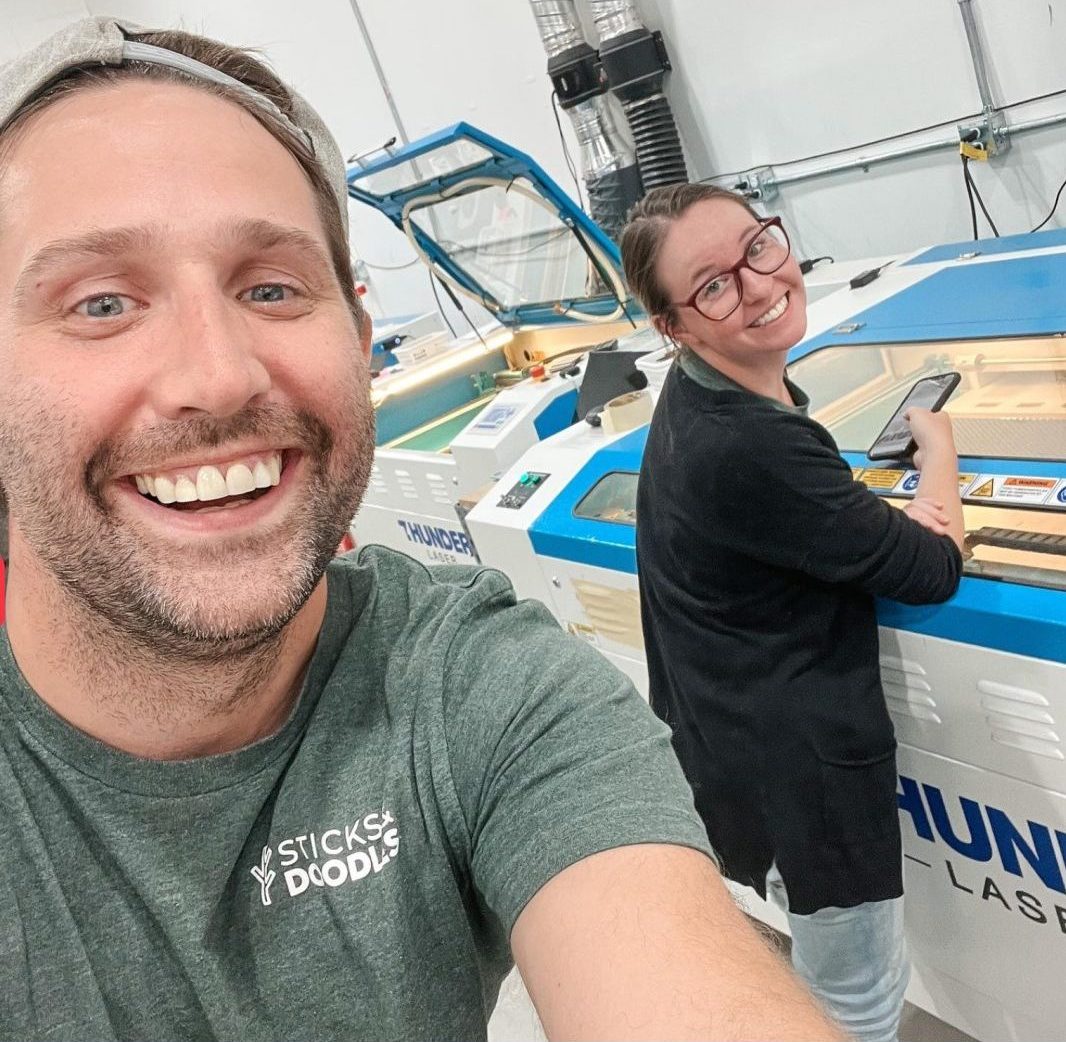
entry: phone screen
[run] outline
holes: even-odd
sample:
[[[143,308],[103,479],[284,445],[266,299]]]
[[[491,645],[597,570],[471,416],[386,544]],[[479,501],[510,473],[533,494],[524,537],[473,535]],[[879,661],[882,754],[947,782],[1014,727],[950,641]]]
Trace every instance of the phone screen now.
[[[875,455],[904,455],[911,444],[912,437],[909,425],[905,418],[906,412],[913,407],[932,409],[943,400],[945,392],[953,387],[959,377],[954,373],[947,373],[921,380],[912,388],[868,453],[871,459]]]

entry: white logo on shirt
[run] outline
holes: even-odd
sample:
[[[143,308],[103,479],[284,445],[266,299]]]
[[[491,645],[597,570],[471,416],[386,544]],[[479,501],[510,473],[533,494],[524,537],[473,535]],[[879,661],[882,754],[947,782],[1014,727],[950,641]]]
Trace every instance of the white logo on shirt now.
[[[268,868],[272,853],[270,846],[264,846],[262,853],[261,866],[251,868],[251,873],[260,884],[262,905],[267,906],[271,904],[269,889],[276,877],[276,873]]]
[[[368,814],[345,828],[329,828],[319,832],[311,831],[277,843],[278,861],[289,897],[295,897],[314,887],[335,888],[379,873],[396,858],[399,847],[399,832],[392,812],[384,810]],[[260,897],[264,907],[272,904],[269,889],[277,874],[268,866],[274,851],[267,845],[263,849],[261,865],[251,868],[251,873],[260,886]]]

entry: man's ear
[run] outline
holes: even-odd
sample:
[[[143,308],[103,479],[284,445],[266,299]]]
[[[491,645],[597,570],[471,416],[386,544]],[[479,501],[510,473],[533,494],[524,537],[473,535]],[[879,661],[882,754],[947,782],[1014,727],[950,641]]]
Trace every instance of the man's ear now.
[[[357,330],[363,355],[369,362],[372,352],[372,337],[373,323],[371,317],[364,308],[361,308],[357,317]]]

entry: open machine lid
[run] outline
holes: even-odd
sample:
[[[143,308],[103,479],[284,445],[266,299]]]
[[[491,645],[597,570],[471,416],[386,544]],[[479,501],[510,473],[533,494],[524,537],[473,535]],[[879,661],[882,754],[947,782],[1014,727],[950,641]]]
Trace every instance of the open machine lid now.
[[[463,122],[392,151],[383,151],[348,168],[348,194],[380,210],[405,233],[422,259],[448,284],[478,301],[505,325],[541,325],[578,321],[607,322],[641,314],[625,288],[618,247],[529,156]]]

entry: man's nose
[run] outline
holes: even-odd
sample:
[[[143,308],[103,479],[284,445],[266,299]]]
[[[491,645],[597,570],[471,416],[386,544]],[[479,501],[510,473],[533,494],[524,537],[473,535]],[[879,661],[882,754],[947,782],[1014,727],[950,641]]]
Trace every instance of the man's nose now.
[[[254,331],[254,322],[235,300],[228,300],[222,292],[215,290],[191,293],[173,322],[171,350],[162,350],[161,364],[152,388],[156,412],[169,419],[187,418],[191,413],[204,413],[219,417],[229,416],[239,411],[255,398],[266,393],[271,388],[271,377],[258,352],[261,345]]]

